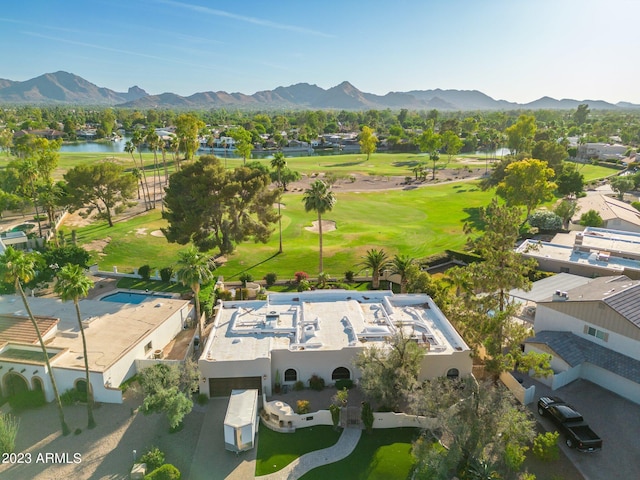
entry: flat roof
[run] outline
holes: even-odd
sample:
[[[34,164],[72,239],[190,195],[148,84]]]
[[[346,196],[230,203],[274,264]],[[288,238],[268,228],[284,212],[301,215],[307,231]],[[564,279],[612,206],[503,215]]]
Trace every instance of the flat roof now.
[[[428,295],[420,294],[395,295],[389,291],[377,291],[363,292],[344,290],[319,290],[299,293],[271,293],[265,301],[228,301],[221,304],[213,330],[203,350],[202,359],[213,361],[246,361],[261,358],[269,358],[273,350],[307,351],[333,351],[348,348],[361,348],[366,344],[382,344],[400,328],[434,354],[465,350],[469,349],[460,336]]]
[[[79,304],[84,326],[88,352],[90,370],[101,372],[107,370],[125,353],[138,344],[140,340],[163,323],[177,311],[184,309],[185,320],[191,309],[188,301],[183,300],[162,298],[152,298],[137,305],[82,299]],[[28,297],[29,305],[34,315],[51,317],[59,319],[56,335],[46,344],[52,347],[68,350],[54,359],[53,365],[58,367],[84,369],[83,347],[73,302],[63,302],[57,298]],[[27,313],[21,298],[15,295],[1,295],[0,300],[0,315],[12,315],[26,317]]]
[[[233,389],[231,393],[224,421],[224,425],[236,428],[248,425],[252,425],[255,422],[258,396],[258,389],[237,390]]]
[[[509,293],[510,296],[521,299],[537,303],[543,301],[551,299],[554,293],[558,290],[565,291],[588,284],[593,279],[567,273],[560,273],[555,275],[533,282],[529,291],[521,289],[512,289]]]

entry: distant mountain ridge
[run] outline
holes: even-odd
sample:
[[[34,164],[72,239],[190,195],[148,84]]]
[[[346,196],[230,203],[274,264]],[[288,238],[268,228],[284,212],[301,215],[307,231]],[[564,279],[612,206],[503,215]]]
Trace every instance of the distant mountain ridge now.
[[[363,92],[347,81],[326,90],[314,84],[302,83],[257,92],[252,95],[237,92],[211,91],[195,93],[186,97],[168,92],[152,96],[138,86],[130,87],[127,92],[119,92],[96,85],[76,75],[62,71],[42,75],[22,82],[0,78],[0,104],[92,105],[115,106],[126,108],[151,109],[157,108],[188,109],[233,107],[243,109],[323,109],[346,110],[391,109],[462,111],[530,109],[574,109],[582,103],[588,103],[590,109],[640,109],[640,105],[624,101],[614,104],[599,100],[554,99],[547,96],[525,104],[494,99],[478,90],[414,90],[406,92],[390,92],[384,95],[379,95]]]

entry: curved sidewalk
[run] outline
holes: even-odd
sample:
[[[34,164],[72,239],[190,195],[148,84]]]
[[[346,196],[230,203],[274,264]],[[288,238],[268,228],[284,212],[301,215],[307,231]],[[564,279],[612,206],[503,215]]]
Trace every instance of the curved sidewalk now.
[[[354,450],[357,445],[361,435],[362,430],[354,428],[345,428],[342,433],[337,443],[330,447],[305,454],[298,458],[282,469],[274,473],[262,476],[256,477],[256,480],[296,480],[314,468],[339,461],[350,455]]]

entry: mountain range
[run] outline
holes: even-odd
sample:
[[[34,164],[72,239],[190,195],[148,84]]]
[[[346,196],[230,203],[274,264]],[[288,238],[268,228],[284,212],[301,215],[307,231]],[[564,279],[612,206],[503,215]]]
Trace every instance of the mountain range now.
[[[627,109],[640,109],[640,105],[624,102],[614,104],[599,100],[554,99],[547,96],[526,104],[494,99],[478,90],[414,90],[406,92],[390,92],[385,95],[379,95],[363,92],[347,81],[326,90],[313,84],[303,83],[257,92],[252,95],[214,91],[199,92],[185,97],[170,92],[152,96],[138,86],[133,86],[126,92],[118,92],[104,87],[100,87],[74,74],[59,71],[54,73],[49,73],[24,81],[0,80],[0,104],[73,105],[115,106],[125,108],[150,109],[205,109],[230,107],[249,110],[288,109],[331,109],[336,110],[403,109],[415,110],[472,111],[529,109],[575,109],[579,104],[587,103],[590,109],[612,110]]]

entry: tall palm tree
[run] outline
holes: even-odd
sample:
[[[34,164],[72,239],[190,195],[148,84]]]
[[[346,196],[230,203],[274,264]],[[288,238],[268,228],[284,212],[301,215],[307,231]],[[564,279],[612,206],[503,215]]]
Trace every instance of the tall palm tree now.
[[[390,262],[385,251],[382,249],[369,249],[366,253],[361,264],[363,267],[372,269],[372,285],[373,289],[378,289],[380,285],[380,272],[390,265]]]
[[[142,141],[142,139],[139,132],[137,131],[133,134],[132,140],[126,142],[125,145],[124,150],[130,154],[134,163],[135,169],[137,169],[141,177],[145,182],[141,181],[146,210],[150,210],[150,197],[148,193],[148,184],[146,180],[146,176],[141,155],[140,158],[140,167],[138,167],[134,153]],[[137,177],[135,173],[133,174]]]
[[[406,255],[395,255],[393,259],[390,264],[392,273],[400,275],[401,279],[400,284],[401,289],[401,293],[407,293],[407,273],[408,269],[412,264],[414,260]]]
[[[322,214],[332,210],[336,203],[337,199],[329,186],[324,182],[320,180],[316,180],[311,184],[309,188],[305,190],[302,201],[306,212],[312,211],[316,211],[318,215],[319,247],[319,273],[324,271],[323,264],[323,244],[322,221]]]
[[[276,168],[278,175],[278,186],[281,187],[282,186],[281,179],[281,173],[282,169],[286,166],[286,161],[283,152],[280,151],[275,153],[273,158],[270,163],[272,168]],[[282,240],[282,235],[281,212],[281,203],[279,200],[278,205],[278,212],[279,234],[279,253],[283,253]]]
[[[153,201],[152,203],[154,209],[156,205],[157,195],[157,186],[161,183],[158,159],[157,155],[157,151],[159,147],[159,137],[153,128],[149,127],[145,133],[145,137],[144,138],[148,148],[152,150],[154,158],[153,187]]]
[[[39,236],[42,237],[42,230],[40,216],[36,182],[39,178],[38,168],[36,162],[28,158],[22,161],[19,165],[19,170],[20,180],[24,183],[22,187],[24,192],[32,199],[35,209],[38,226]]]
[[[90,380],[87,346],[79,304],[79,298],[86,297],[94,283],[85,274],[83,268],[78,265],[68,264],[61,268],[57,274],[58,280],[54,288],[55,293],[64,301],[72,300],[75,307],[77,317],[78,325],[82,340],[85,369],[87,401],[88,428],[94,428],[96,424],[93,413],[93,391]]]
[[[5,282],[14,284],[16,290],[20,295],[23,301],[24,305],[35,331],[42,350],[48,374],[50,378],[58,411],[59,418],[63,435],[68,435],[71,431],[66,423],[57,385],[44,342],[39,327],[30,307],[21,282],[27,283],[35,277],[35,271],[34,260],[32,256],[8,246],[5,251],[0,257],[0,276]]]
[[[199,295],[201,283],[206,283],[212,280],[214,275],[215,265],[210,259],[209,255],[200,252],[196,247],[192,246],[178,253],[179,258],[177,264],[176,274],[179,281],[184,285],[190,287],[193,292],[194,296],[196,319],[198,326],[198,332],[201,342],[203,339],[203,331],[201,319]]]

